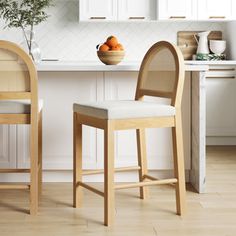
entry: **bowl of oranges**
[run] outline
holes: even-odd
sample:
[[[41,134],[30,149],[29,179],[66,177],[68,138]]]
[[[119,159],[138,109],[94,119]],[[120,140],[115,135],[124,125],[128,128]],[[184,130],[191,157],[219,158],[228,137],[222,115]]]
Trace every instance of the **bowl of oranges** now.
[[[97,45],[97,54],[100,61],[107,65],[116,65],[122,61],[125,55],[125,52],[123,47],[122,44],[119,43],[117,38],[114,36],[109,36],[106,41],[105,43]]]

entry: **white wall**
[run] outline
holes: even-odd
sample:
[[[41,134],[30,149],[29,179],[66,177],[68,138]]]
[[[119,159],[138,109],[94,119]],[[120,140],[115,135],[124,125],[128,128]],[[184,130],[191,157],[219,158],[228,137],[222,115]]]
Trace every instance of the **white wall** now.
[[[163,39],[175,42],[177,37],[176,35],[177,31],[200,30],[220,30],[225,31],[225,23],[197,23],[191,22],[173,23],[174,22],[144,23],[79,23],[78,17],[79,11],[79,7],[78,0],[55,0],[55,7],[50,9],[50,14],[51,16],[47,21],[36,28],[36,35],[37,41],[41,47],[44,58],[57,58],[65,60],[77,60],[81,61],[86,60],[93,61],[98,60],[96,54],[96,45],[103,42],[110,35],[116,35],[125,47],[126,51],[125,61],[134,61],[141,60],[148,48],[155,42]],[[0,38],[21,42],[23,38],[21,31],[13,29],[9,30],[3,30],[4,23],[0,21]]]

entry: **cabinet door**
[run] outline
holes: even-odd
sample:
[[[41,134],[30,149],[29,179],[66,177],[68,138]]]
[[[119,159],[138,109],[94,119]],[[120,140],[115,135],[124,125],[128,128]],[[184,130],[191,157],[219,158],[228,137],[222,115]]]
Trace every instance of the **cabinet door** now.
[[[105,72],[104,97],[105,100],[134,100],[138,74],[135,72]],[[135,130],[127,130],[123,131],[115,131],[115,163],[117,167],[124,166],[130,166],[137,165],[137,158],[136,141]],[[101,168],[103,168],[104,151],[103,148],[104,147],[103,142],[103,131],[100,135],[100,138],[98,146],[98,161]]]
[[[0,125],[0,168],[15,168],[16,166],[16,126],[14,125]]]
[[[95,101],[101,97],[103,81],[102,73],[92,72],[62,72],[48,73],[39,73],[39,96],[43,101],[44,105],[43,110],[43,168],[46,169],[66,169],[64,170],[72,169],[73,153],[73,108],[73,103],[80,102],[88,102]],[[97,167],[96,150],[96,136],[97,130],[83,125],[83,168],[96,169]],[[24,168],[29,167],[29,131],[28,127],[18,126],[18,133],[17,143],[18,149],[18,166]]]
[[[100,20],[102,21],[117,20],[117,0],[80,0],[79,9],[79,17],[81,21],[95,21]]]
[[[188,20],[197,18],[197,11],[196,4],[196,0],[159,0],[158,7],[158,19],[163,20],[169,19],[176,20],[182,20],[186,19]]]
[[[235,107],[236,95],[235,91],[236,89],[236,82],[235,75],[233,71],[230,74],[230,68],[228,68],[229,72],[224,72],[230,75],[223,75],[221,71],[221,74],[222,75],[215,75],[214,77],[207,79],[206,84],[206,100],[207,104],[206,111],[206,134],[209,140],[214,140],[216,137],[227,140],[226,136],[227,137],[232,137],[236,136],[236,111]],[[218,70],[217,73],[220,73]]]
[[[155,12],[156,6],[156,0],[118,0],[118,20],[155,20],[156,18],[156,10]]]
[[[235,0],[198,0],[198,19],[200,20],[204,20],[208,19],[211,20],[215,20],[230,19],[234,18],[233,13],[233,2],[235,2]]]
[[[172,141],[172,137],[171,128],[159,128],[155,129],[147,129],[146,135],[147,137],[147,147],[148,165],[150,169],[161,169],[168,170],[173,169],[173,156]],[[182,116],[183,138],[184,151],[185,165],[185,169],[188,170],[190,169],[191,155],[191,95],[191,73],[186,71],[184,86],[182,101],[181,108],[182,106]],[[157,98],[149,98],[152,100],[157,100],[161,104],[169,104],[169,100],[165,99]]]

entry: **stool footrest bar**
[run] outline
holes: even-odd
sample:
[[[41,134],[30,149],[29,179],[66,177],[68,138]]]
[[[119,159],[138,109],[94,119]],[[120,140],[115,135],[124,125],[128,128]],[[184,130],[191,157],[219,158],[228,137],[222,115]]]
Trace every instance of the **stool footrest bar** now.
[[[140,170],[140,166],[134,166],[130,167],[126,167],[116,168],[115,169],[114,171],[116,172],[120,172],[131,171]],[[102,170],[85,170],[83,171],[83,175],[91,175],[104,173],[104,172],[103,168]]]
[[[77,186],[77,187],[80,186],[85,188],[103,197],[104,197],[104,193],[101,191],[93,187],[82,182],[79,182]]]
[[[148,175],[144,175],[143,177],[144,181],[145,179],[152,180],[160,180],[158,178]]]
[[[172,179],[158,180],[149,181],[145,182],[134,183],[128,184],[124,184],[115,186],[115,189],[121,189],[132,188],[145,186],[158,185],[168,184],[172,183],[176,183],[177,181],[177,179],[175,178]]]
[[[21,184],[17,185],[18,184],[14,185],[4,185],[6,184],[2,185],[4,184],[0,185],[0,190],[4,190],[2,189],[7,190],[28,190],[30,189],[30,185],[19,185]]]
[[[30,171],[30,169],[0,169],[0,173],[29,173]]]
[[[147,180],[145,179],[153,181],[158,180],[160,180],[158,178],[148,175],[144,175],[143,178],[143,180]],[[168,185],[173,186],[171,187],[175,186],[175,183],[169,183]]]

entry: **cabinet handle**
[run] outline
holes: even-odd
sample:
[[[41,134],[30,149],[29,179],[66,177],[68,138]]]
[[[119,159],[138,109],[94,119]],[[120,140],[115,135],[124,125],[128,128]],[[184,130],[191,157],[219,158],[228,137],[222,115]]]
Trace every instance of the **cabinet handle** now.
[[[223,16],[210,16],[209,19],[225,19],[227,17]]]
[[[222,72],[227,71],[235,71],[235,69],[234,68],[220,69],[216,69],[210,68],[209,71],[221,71],[219,72],[224,71]]]
[[[97,19],[102,20],[106,19],[106,17],[90,17],[91,20],[99,20]]]
[[[206,79],[235,79],[235,76],[226,76],[228,77],[218,76],[220,77],[214,76],[216,77],[206,77]]]
[[[135,19],[142,20],[146,18],[141,16],[139,16],[141,17],[137,16],[138,17],[132,16],[134,17],[129,17],[130,20],[137,20]]]
[[[171,16],[168,18],[173,19],[186,19],[186,16]]]

